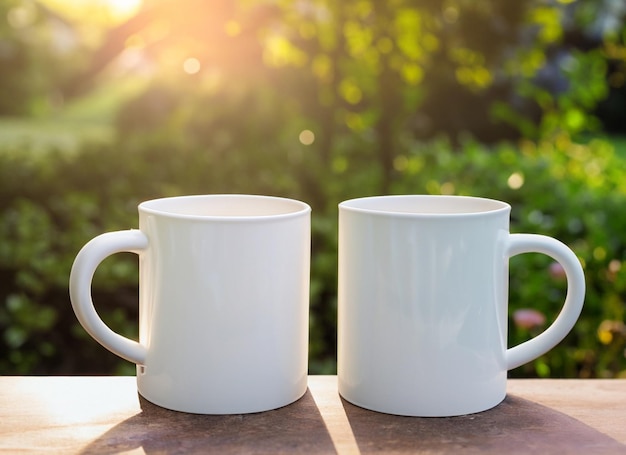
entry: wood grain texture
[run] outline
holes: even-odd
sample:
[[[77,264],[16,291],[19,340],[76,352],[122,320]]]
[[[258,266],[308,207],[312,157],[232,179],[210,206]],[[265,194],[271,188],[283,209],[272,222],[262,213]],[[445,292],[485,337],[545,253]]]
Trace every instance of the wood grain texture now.
[[[308,392],[294,404],[276,410],[255,414],[224,416],[208,416],[180,413],[157,407],[137,395],[134,377],[0,377],[0,453],[59,453],[70,454],[93,453],[221,453],[279,454],[374,453],[485,453],[626,454],[626,380],[509,380],[507,399],[494,409],[473,415],[447,418],[420,418],[393,416],[364,410],[338,397],[336,376],[310,376]]]

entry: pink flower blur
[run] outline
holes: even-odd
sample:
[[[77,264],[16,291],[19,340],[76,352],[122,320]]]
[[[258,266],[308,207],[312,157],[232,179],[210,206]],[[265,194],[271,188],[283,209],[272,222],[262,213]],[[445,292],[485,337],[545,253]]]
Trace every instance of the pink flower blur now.
[[[546,318],[544,314],[539,311],[532,309],[522,309],[516,310],[513,314],[513,320],[516,326],[522,328],[527,329],[531,329],[545,324]]]
[[[555,279],[564,279],[566,276],[565,271],[560,263],[556,262],[552,262],[549,268],[549,270],[550,276]]]

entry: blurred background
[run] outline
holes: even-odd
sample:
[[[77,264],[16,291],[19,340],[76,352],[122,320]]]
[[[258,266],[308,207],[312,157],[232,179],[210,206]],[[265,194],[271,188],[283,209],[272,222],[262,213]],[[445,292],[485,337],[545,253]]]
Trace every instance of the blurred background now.
[[[81,246],[100,232],[138,227],[137,203],[150,198],[199,193],[253,193],[299,198],[313,207],[310,339],[310,374],[333,374],[336,360],[337,206],[343,199],[379,194],[415,193],[473,195],[507,200],[513,207],[511,232],[531,232],[554,236],[572,247],[585,268],[588,292],[582,316],[572,333],[550,353],[509,373],[514,377],[626,377],[626,4],[621,0],[391,0],[383,2],[371,0],[3,0],[0,4],[0,374],[134,374],[134,366],[115,357],[90,338],[78,324],[70,306],[67,288],[70,265]],[[511,259],[509,345],[514,345],[544,330],[560,311],[566,287],[562,269],[544,255],[528,254]],[[106,260],[96,273],[92,294],[99,313],[112,328],[129,337],[137,337],[138,260],[133,254],[120,254]]]

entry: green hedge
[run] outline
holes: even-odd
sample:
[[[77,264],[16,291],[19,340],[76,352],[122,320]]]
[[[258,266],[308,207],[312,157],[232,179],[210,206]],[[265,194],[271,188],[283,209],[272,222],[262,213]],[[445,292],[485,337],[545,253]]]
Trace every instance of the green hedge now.
[[[307,157],[307,149],[284,139],[273,143],[231,138],[221,148],[216,144],[162,138],[120,140],[110,145],[85,145],[79,154],[31,154],[24,150],[0,150],[0,374],[129,374],[135,369],[96,344],[78,325],[69,305],[67,282],[72,261],[82,245],[100,232],[137,227],[137,203],[148,198],[196,193],[239,192],[270,194],[319,201],[314,205],[312,254],[310,373],[331,373],[335,371],[337,250],[337,205],[342,199],[377,194],[377,167],[362,154],[363,138],[344,139],[327,169]],[[512,231],[552,235],[572,247],[585,267],[588,290],[584,311],[573,332],[559,346],[535,362],[511,372],[512,376],[593,377],[615,377],[626,372],[624,315],[626,288],[626,210],[626,165],[609,142],[595,139],[580,145],[563,136],[539,143],[529,141],[486,147],[469,139],[457,146],[444,139],[423,143],[406,138],[396,155],[391,193],[444,193],[483,196],[508,201],[512,206]],[[92,293],[99,312],[111,328],[131,337],[137,337],[137,258],[131,254],[121,254],[106,260],[96,274]],[[528,254],[511,260],[510,311],[529,307],[544,313],[549,324],[561,307],[566,284],[547,256]],[[542,325],[529,330],[518,326],[511,317],[509,343],[514,345],[543,329]],[[323,181],[323,194],[312,194],[304,174]]]

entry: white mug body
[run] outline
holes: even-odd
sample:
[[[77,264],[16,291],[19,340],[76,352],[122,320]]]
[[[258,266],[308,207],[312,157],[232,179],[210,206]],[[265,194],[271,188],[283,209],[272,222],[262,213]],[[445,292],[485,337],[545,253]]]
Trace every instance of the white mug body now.
[[[192,413],[213,414],[233,414],[258,412],[277,408],[295,401],[305,393],[307,385],[310,236],[310,208],[306,204],[289,199],[246,195],[207,195],[158,199],[139,204],[139,230],[147,239],[147,247],[138,250],[140,275],[139,292],[139,345],[144,349],[141,357],[125,356],[137,364],[138,391],[146,399],[165,408]],[[101,343],[115,352],[116,346],[95,336]]]
[[[338,375],[339,393],[347,400],[361,407],[390,414],[430,417],[461,415],[482,411],[498,405],[506,396],[507,348],[508,265],[510,243],[509,224],[510,205],[499,201],[471,197],[417,196],[374,197],[346,201],[339,205],[338,356]]]

